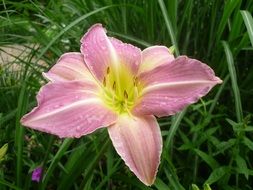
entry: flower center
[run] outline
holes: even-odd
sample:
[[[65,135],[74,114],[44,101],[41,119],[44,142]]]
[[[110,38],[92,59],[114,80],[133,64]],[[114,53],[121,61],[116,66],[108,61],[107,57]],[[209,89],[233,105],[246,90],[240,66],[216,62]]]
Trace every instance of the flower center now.
[[[112,67],[108,67],[106,71],[106,73],[103,80],[103,85],[102,89],[101,96],[106,105],[111,109],[119,114],[126,113],[130,113],[130,112],[136,101],[140,90],[140,86],[139,83],[136,78],[129,69],[121,65],[120,68],[115,69]]]

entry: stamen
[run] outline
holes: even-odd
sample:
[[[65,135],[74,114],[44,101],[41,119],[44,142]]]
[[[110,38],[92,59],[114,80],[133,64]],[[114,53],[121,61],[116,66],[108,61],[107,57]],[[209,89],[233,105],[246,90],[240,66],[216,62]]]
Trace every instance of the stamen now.
[[[125,89],[124,92],[124,98],[127,99],[128,99],[128,95]]]
[[[135,104],[135,102],[138,97],[139,90],[140,86],[140,82],[136,76],[130,75],[131,73],[126,70],[123,68],[115,73],[114,72],[111,68],[107,66],[105,69],[105,74],[101,82],[103,86],[101,89],[103,90],[103,98],[107,106],[111,108],[116,112],[120,114],[125,113],[129,113],[127,114],[131,115],[131,110]],[[125,81],[129,81],[130,83],[126,85]]]
[[[116,82],[114,80],[113,86],[114,87],[112,87],[115,92],[116,90]]]
[[[106,71],[108,75],[110,72],[110,67],[107,67],[107,71]]]
[[[104,77],[103,81],[103,85],[106,86],[106,78]]]
[[[134,77],[133,80],[133,85],[136,86],[137,86],[138,82],[138,81],[137,77]]]
[[[134,99],[138,97],[139,96],[138,91],[138,89],[136,85],[133,90],[134,90]]]

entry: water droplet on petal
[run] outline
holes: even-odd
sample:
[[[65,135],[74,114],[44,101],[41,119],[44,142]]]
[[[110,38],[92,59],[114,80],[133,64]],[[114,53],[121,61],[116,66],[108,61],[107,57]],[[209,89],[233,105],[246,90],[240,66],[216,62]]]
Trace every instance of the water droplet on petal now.
[[[83,130],[82,126],[78,125],[76,128],[77,133],[78,132],[82,132],[82,128]]]
[[[166,105],[166,102],[160,102],[160,104],[161,106]]]

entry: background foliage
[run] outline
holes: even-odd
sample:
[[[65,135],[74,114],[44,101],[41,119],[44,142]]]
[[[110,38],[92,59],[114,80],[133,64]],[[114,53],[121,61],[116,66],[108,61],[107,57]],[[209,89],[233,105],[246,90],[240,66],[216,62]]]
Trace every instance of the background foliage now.
[[[172,190],[197,189],[196,183],[199,187],[208,183],[212,189],[231,189],[253,190],[253,128],[252,123],[253,101],[253,21],[252,17],[253,7],[253,0],[145,0],[35,0],[0,0],[0,143],[0,189],[56,189],[60,190],[75,189],[94,190],[105,189],[122,189],[131,190],[138,189],[149,190],[153,189],[166,190]],[[22,127],[19,121],[21,116],[36,105],[35,96],[40,86],[46,82],[42,77],[41,73],[48,70],[64,52],[73,51],[79,51],[80,39],[90,26],[97,22],[102,23],[108,30],[109,35],[144,48],[150,45],[161,44],[168,46],[174,45],[176,55],[183,54],[199,59],[211,66],[224,82],[212,90],[207,97],[173,117],[159,119],[164,142],[162,158],[157,179],[154,185],[150,187],[144,186],[129,170],[113,149],[106,130],[99,130],[95,133],[78,139],[61,139]],[[31,171],[38,166],[45,168],[43,180],[40,184],[31,181]],[[7,51],[6,47],[18,50],[19,54]],[[4,54],[13,58],[6,61]],[[210,188],[206,185],[204,189]]]

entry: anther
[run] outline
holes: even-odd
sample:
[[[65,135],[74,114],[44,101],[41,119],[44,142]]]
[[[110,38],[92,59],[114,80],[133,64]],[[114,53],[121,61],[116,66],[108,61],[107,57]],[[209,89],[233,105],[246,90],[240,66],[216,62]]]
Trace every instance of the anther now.
[[[113,86],[114,87],[112,87],[115,92],[116,88],[116,82],[114,80]]]
[[[125,89],[124,92],[124,98],[127,99],[128,99],[128,95]]]
[[[104,77],[103,81],[103,85],[106,86],[106,78]]]
[[[136,86],[137,86],[138,81],[136,76],[135,78],[134,76],[133,81],[133,85]]]
[[[107,67],[107,71],[106,71],[108,75],[110,72],[110,67]]]

